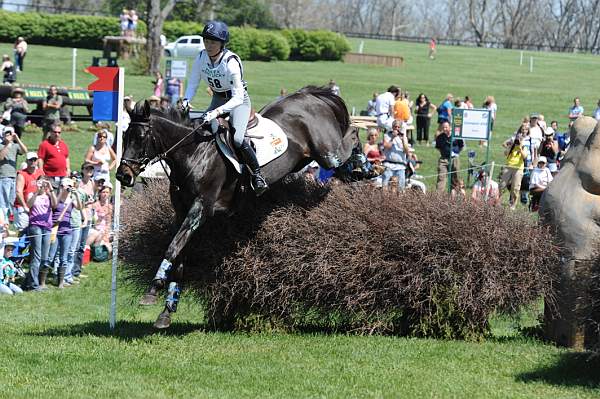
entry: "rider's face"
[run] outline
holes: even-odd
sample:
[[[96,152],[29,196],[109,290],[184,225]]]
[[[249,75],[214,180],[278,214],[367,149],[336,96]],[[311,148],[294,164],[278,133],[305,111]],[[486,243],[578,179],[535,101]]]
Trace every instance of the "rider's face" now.
[[[221,52],[222,43],[219,41],[208,39],[204,39],[204,43],[207,51],[207,54],[212,57],[216,56],[217,55]]]

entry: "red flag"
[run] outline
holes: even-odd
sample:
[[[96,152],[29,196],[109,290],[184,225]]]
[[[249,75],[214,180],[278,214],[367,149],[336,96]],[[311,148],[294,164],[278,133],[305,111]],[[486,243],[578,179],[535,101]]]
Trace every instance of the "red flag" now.
[[[101,67],[91,66],[86,68],[86,72],[89,72],[99,78],[88,86],[88,90],[97,91],[118,91],[118,81],[119,67]]]

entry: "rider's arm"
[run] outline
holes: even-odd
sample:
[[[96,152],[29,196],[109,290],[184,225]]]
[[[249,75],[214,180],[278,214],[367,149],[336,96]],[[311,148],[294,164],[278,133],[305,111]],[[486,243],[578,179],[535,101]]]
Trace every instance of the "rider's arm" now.
[[[240,64],[236,60],[232,58],[227,64],[229,75],[233,83],[231,91],[233,96],[223,105],[217,108],[218,113],[221,114],[226,113],[231,111],[243,103],[244,99],[245,90],[242,82]]]
[[[196,58],[193,64],[191,74],[188,80],[188,85],[186,89],[184,98],[191,101],[195,95],[201,79],[201,56],[203,52],[201,52]]]

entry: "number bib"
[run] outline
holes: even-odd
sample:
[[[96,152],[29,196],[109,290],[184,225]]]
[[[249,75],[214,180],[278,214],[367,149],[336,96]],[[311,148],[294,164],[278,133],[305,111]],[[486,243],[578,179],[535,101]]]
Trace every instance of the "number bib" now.
[[[214,92],[223,92],[230,91],[233,86],[233,82],[232,73],[236,73],[239,70],[243,80],[243,72],[241,63],[238,56],[234,53],[228,50],[225,50],[219,62],[213,66],[205,50],[200,53],[201,71],[201,77]]]

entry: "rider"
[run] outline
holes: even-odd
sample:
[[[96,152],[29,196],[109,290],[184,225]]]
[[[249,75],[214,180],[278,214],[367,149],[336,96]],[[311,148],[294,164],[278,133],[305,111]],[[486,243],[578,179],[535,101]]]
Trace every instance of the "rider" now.
[[[224,47],[229,39],[229,33],[227,25],[220,21],[209,21],[205,26],[201,35],[204,39],[205,49],[200,52],[194,63],[183,103],[187,106],[196,93],[200,80],[205,80],[214,94],[211,102],[203,119],[204,123],[211,122],[213,132],[217,132],[218,124],[216,118],[225,113],[229,113],[235,130],[233,141],[236,148],[240,150],[245,163],[249,166],[253,175],[253,187],[257,195],[262,194],[268,187],[266,181],[262,175],[254,150],[251,146],[249,140],[244,139],[251,108],[251,104],[243,77],[243,68],[239,56]]]

